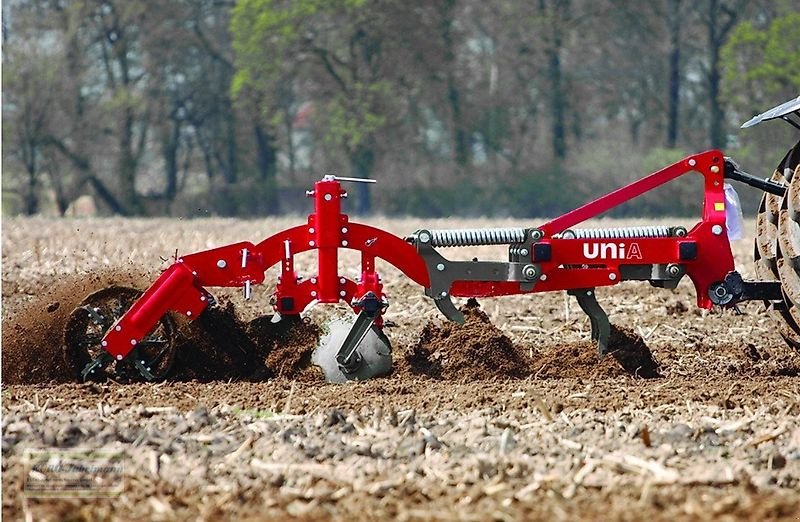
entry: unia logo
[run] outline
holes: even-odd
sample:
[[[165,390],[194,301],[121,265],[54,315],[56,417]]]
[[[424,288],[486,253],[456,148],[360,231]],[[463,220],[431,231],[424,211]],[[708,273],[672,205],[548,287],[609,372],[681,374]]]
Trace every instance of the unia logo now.
[[[638,243],[632,243],[626,246],[624,243],[583,243],[583,254],[586,259],[612,259],[616,260],[623,259],[642,259],[642,254]]]

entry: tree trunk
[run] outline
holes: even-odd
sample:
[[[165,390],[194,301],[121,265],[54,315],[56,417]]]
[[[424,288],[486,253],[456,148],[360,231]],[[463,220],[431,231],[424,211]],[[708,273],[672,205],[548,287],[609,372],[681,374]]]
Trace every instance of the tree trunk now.
[[[551,92],[550,103],[552,141],[552,146],[554,157],[558,159],[565,159],[567,152],[565,130],[565,104],[566,106],[565,94],[562,86],[563,82],[559,50],[555,49],[551,49],[547,51],[548,61],[548,76]]]
[[[365,179],[370,179],[374,165],[374,150],[370,145],[362,144],[357,147],[355,151],[351,154],[351,161],[354,177]],[[360,215],[370,214],[372,212],[371,205],[371,199],[369,190],[370,183],[357,183],[357,192],[356,213]]]
[[[564,159],[567,155],[566,134],[566,95],[561,60],[561,53],[563,45],[562,34],[562,26],[566,18],[567,3],[560,0],[554,0],[553,4],[549,7],[545,0],[540,0],[539,5],[540,13],[548,27],[544,28],[549,35],[545,52],[547,59],[547,75],[550,91],[550,104],[552,147],[554,157],[558,160]]]
[[[724,111],[720,97],[720,85],[721,77],[719,60],[720,58],[720,46],[714,46],[711,51],[708,80],[709,94],[710,118],[709,135],[710,147],[724,149],[726,145],[726,138],[724,126]]]
[[[665,143],[666,147],[671,148],[675,148],[677,141],[679,118],[680,88],[680,51],[681,39],[680,41],[682,20],[680,14],[680,8],[681,0],[670,0],[670,10],[668,18],[669,22],[670,44],[669,67],[668,106],[668,114],[667,133]]]
[[[471,163],[471,147],[469,133],[465,125],[463,113],[463,105],[460,91],[455,73],[457,68],[455,43],[452,35],[456,0],[447,0],[441,14],[440,28],[444,46],[443,66],[445,70],[446,81],[447,99],[451,114],[453,130],[454,157],[457,165],[462,170]]]
[[[279,201],[277,194],[277,185],[276,181],[277,165],[277,150],[275,146],[275,137],[270,133],[266,132],[260,124],[255,124],[254,130],[258,151],[258,162],[260,181],[264,189],[264,194],[262,200],[268,214],[280,214]]]

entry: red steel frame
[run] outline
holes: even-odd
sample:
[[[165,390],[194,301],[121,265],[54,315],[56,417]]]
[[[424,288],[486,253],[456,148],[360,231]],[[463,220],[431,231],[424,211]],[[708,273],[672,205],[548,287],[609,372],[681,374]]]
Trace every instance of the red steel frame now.
[[[523,290],[519,281],[454,281],[450,292],[453,296],[480,297],[576,289],[612,285],[620,281],[620,265],[681,263],[696,287],[698,307],[712,307],[708,294],[709,285],[722,280],[735,267],[725,228],[725,208],[723,188],[724,158],[720,151],[712,150],[689,157],[550,221],[538,228],[544,235],[537,243],[551,245],[552,259],[539,263],[541,275],[532,289]],[[117,360],[124,358],[167,312],[176,312],[193,321],[205,310],[211,297],[204,286],[230,287],[263,284],[266,269],[281,262],[281,272],[277,286],[274,307],[282,315],[298,314],[314,300],[323,303],[346,302],[358,311],[358,301],[371,291],[379,299],[384,300],[381,278],[374,268],[377,257],[393,265],[418,284],[426,288],[431,286],[427,266],[414,245],[395,235],[367,225],[350,222],[348,216],[341,212],[341,200],[347,195],[335,177],[325,177],[313,186],[314,210],[305,224],[282,231],[257,244],[242,242],[182,257],[166,270],[131,308],[105,335],[101,345]],[[699,172],[705,179],[702,220],[683,237],[669,237],[603,240],[555,238],[557,234],[691,171]],[[583,249],[585,244],[609,242],[624,245],[627,253],[636,244],[639,257],[587,261]],[[341,247],[361,251],[361,278],[356,282],[338,273],[338,251]],[[295,255],[310,250],[317,250],[318,270],[316,275],[303,280],[295,273],[293,259]],[[679,247],[684,241],[697,244],[697,256],[690,260],[680,260]],[[381,327],[380,316],[375,323]]]

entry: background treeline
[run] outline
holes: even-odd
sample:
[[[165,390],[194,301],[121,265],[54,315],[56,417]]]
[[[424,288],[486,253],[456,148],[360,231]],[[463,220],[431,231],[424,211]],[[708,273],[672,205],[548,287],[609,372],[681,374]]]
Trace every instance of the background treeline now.
[[[3,206],[4,214],[71,213],[77,198],[91,196],[100,213],[127,215],[261,215],[308,210],[303,190],[325,173],[378,178],[377,187],[353,186],[350,206],[360,213],[541,216],[556,214],[699,150],[719,146],[753,172],[766,177],[798,134],[790,126],[775,122],[740,132],[739,123],[800,93],[800,11],[797,1],[699,0],[529,0],[525,1],[443,0],[6,0],[3,4]],[[674,183],[625,207],[627,214],[675,214],[698,211],[698,178],[692,182]],[[752,209],[757,198],[749,193],[744,202]]]

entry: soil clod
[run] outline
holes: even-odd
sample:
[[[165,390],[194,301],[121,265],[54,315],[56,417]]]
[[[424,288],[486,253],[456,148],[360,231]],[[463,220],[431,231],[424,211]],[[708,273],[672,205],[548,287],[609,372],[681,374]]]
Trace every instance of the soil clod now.
[[[419,340],[405,357],[405,361],[411,373],[440,379],[458,381],[483,380],[498,377],[524,378],[531,373],[530,361],[523,351],[512,342],[510,338],[492,324],[475,299],[470,299],[461,310],[465,317],[465,324],[430,322],[423,328]]]

